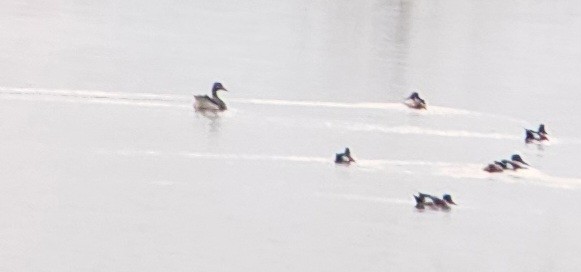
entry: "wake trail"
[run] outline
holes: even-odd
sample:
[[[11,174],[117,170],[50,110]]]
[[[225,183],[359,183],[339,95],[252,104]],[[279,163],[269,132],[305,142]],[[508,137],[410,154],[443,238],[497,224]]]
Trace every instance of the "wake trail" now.
[[[410,173],[422,173],[434,176],[444,176],[464,180],[489,180],[510,183],[528,182],[544,186],[565,189],[572,189],[581,188],[581,178],[552,176],[534,168],[530,168],[517,171],[508,171],[501,173],[495,173],[491,174],[482,170],[483,164],[436,161],[406,160],[369,159],[359,159],[354,163],[347,167],[356,171],[397,171],[403,173],[409,173],[410,169],[418,169]],[[310,164],[314,163],[331,166],[335,164],[332,157],[292,156],[277,155],[251,154],[210,153],[202,152],[164,152],[152,150],[96,150],[95,153],[122,156],[141,157],[145,156],[168,157],[180,157],[190,159],[248,161],[283,162],[290,162]]]
[[[439,130],[414,126],[392,126],[388,127],[380,125],[373,124],[347,123],[341,124],[330,122],[326,122],[325,124],[328,128],[332,128],[351,131],[366,132],[376,132],[392,134],[404,134],[427,135],[447,137],[477,138],[499,139],[508,140],[520,140],[522,137],[507,134],[495,133],[475,132],[462,130]]]
[[[165,102],[166,104],[159,104],[165,106],[169,103],[174,103],[189,104],[193,102],[193,96],[169,94],[137,93],[108,92],[104,91],[53,89],[0,87],[0,94],[7,96],[18,96],[41,97],[64,98],[91,101],[99,100],[102,103],[120,104],[119,101],[125,101],[125,104],[132,104],[129,102],[138,102],[145,106],[161,102]],[[256,99],[232,98],[228,101],[237,104],[269,105],[276,106],[309,107],[328,108],[362,109],[375,110],[385,110],[410,112],[410,110],[400,102],[386,103],[357,103],[314,101],[281,100],[273,99]],[[430,106],[430,110],[426,111],[418,111],[417,114],[436,115],[481,115],[479,113],[466,110],[446,107],[434,106]]]
[[[268,155],[258,154],[244,154],[222,153],[192,152],[164,152],[152,150],[118,150],[114,151],[102,150],[97,150],[96,153],[111,154],[125,156],[177,156],[186,158],[199,159],[228,160],[264,161],[279,161],[323,164],[334,165],[333,156],[327,157],[297,156]],[[451,166],[457,164],[448,162],[438,162],[415,160],[382,160],[358,159],[357,162],[351,165],[356,168],[360,166],[363,167],[380,169],[384,166]]]
[[[109,92],[105,91],[54,89],[0,87],[0,97],[23,100],[60,101],[72,103],[84,103],[166,108],[193,109],[193,97],[184,95],[168,94],[140,93]],[[274,106],[297,107],[332,108],[378,110],[384,110],[416,113],[422,115],[463,115],[486,116],[497,118],[509,118],[507,117],[499,116],[460,109],[434,106],[430,106],[428,111],[412,111],[401,103],[356,103],[313,101],[302,101],[267,99],[251,99],[233,98],[228,100],[234,104],[269,105]],[[389,127],[376,124],[352,123],[341,123],[330,121],[323,124],[329,128],[351,131],[374,132],[397,134],[413,134],[449,137],[484,138],[506,140],[520,140],[520,136],[497,133],[476,132],[461,130],[443,130],[417,127],[413,126],[393,126]],[[581,143],[581,139],[568,139],[567,143]],[[523,121],[515,119],[514,122],[527,123]]]

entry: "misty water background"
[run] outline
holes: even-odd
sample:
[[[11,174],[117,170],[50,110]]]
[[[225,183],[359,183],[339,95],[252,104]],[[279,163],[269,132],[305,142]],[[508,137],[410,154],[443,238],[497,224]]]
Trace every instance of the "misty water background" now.
[[[581,5],[576,1],[441,1],[263,1],[4,1],[0,2],[0,260],[1,271],[431,271],[575,271],[580,265],[580,193],[581,109]],[[221,81],[230,91],[221,95],[231,109],[219,115],[195,113],[192,108],[193,94],[207,94],[214,81]],[[460,205],[449,212],[415,211],[412,194],[420,191],[438,194],[451,193]],[[480,170],[488,162],[509,157],[512,153],[519,153],[534,167],[523,172],[489,175]],[[543,145],[523,145],[524,128],[534,128],[545,122],[552,141]],[[429,104],[427,112],[407,110],[400,102],[413,91],[419,91]],[[349,168],[332,164],[333,154],[349,145],[359,163]]]

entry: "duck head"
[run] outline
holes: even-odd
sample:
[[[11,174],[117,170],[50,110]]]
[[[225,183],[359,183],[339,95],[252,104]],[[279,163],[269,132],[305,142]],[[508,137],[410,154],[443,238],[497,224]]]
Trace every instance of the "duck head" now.
[[[213,92],[220,91],[218,90],[228,91],[227,89],[223,87],[223,85],[219,82],[215,82],[212,89]]]
[[[350,150],[348,147],[346,148],[345,149],[344,155],[348,158],[349,162],[355,162],[355,161],[351,156]]]
[[[408,99],[413,99],[411,100],[420,99],[419,94],[417,92],[413,92]]]
[[[538,129],[538,133],[540,134],[544,134],[548,135],[548,134],[545,129],[545,125],[544,124],[540,124],[539,128]]]
[[[443,196],[443,200],[450,204],[456,205],[449,194],[444,194]]]
[[[512,155],[511,160],[517,162],[527,165],[530,165],[524,161],[521,157],[521,156],[517,154],[513,154],[515,155]]]
[[[525,138],[525,142],[528,143],[532,142],[533,141],[537,139],[535,137],[532,130],[526,129],[524,130],[526,131]]]

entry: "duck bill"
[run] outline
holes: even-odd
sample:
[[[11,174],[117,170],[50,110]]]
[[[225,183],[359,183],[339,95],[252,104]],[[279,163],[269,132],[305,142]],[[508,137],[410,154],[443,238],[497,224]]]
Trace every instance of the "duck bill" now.
[[[449,204],[456,205],[457,205],[455,202],[451,201],[449,201]]]
[[[348,156],[349,162],[355,162],[355,160],[350,156]]]

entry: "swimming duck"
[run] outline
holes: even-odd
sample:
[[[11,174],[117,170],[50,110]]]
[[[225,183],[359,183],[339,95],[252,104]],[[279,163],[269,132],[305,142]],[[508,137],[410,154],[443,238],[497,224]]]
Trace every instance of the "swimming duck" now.
[[[537,132],[536,133],[538,134],[541,141],[545,140],[549,140],[547,136],[548,134],[545,129],[545,125],[544,124],[540,124],[540,125]]]
[[[511,165],[513,170],[522,169],[526,169],[528,168],[524,166],[531,166],[523,160],[520,155],[516,154],[512,155],[512,156],[510,161],[506,160],[504,160],[502,161],[508,164],[506,165]]]
[[[526,144],[533,143],[539,140],[539,139],[536,138],[534,132],[535,134],[535,132],[529,129],[525,129],[525,142]]]
[[[223,111],[227,109],[226,104],[218,97],[217,92],[221,90],[227,91],[220,82],[215,82],[212,88],[212,98],[207,95],[194,95],[195,100],[194,107],[197,110],[210,110]]]
[[[355,160],[351,157],[350,150],[348,147],[346,147],[344,153],[337,153],[335,159],[335,163],[348,164],[352,163],[350,162],[355,162]]]
[[[424,100],[420,98],[418,93],[417,92],[413,92],[404,102],[405,105],[411,108],[416,109],[427,109],[426,103],[425,100]]]
[[[424,209],[426,205],[434,209],[438,209],[439,208],[445,210],[449,210],[450,208],[449,204],[456,205],[456,204],[452,199],[451,195],[447,194],[443,195],[442,199],[439,198],[428,194],[420,193],[419,194],[419,195],[414,197],[416,201],[416,208],[420,209]],[[430,202],[426,202],[426,198],[430,200]]]
[[[531,130],[529,129],[525,129],[526,133],[525,138],[525,143],[529,144],[530,143],[540,142],[543,141],[547,141],[549,140],[547,136],[548,134],[545,129],[545,128],[544,124],[540,124],[538,131]],[[538,134],[538,137],[534,136]]]

